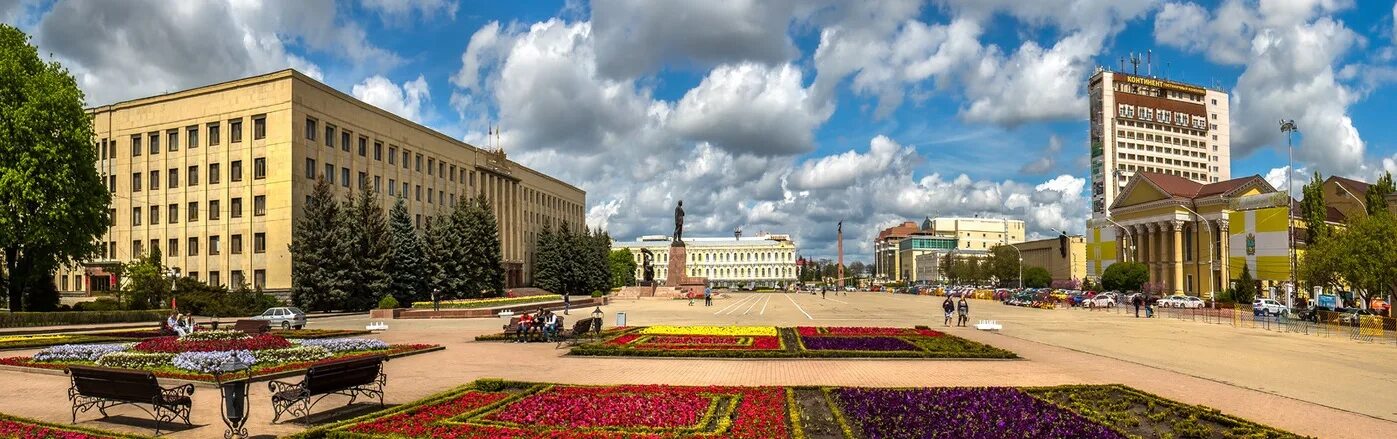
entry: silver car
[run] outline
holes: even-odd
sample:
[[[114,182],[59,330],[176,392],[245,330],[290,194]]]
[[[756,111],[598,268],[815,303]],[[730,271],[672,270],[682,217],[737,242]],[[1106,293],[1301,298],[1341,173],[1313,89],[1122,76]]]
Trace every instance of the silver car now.
[[[266,310],[263,314],[253,317],[254,320],[262,320],[267,321],[270,326],[274,328],[287,329],[301,329],[306,325],[307,319],[306,314],[298,308],[294,307],[274,307]]]

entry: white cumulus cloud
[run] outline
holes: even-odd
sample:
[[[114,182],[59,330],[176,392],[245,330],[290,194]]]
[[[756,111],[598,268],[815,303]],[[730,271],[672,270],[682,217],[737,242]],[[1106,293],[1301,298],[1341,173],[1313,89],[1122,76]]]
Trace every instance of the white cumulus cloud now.
[[[420,75],[414,80],[406,82],[400,86],[382,76],[375,75],[366,79],[352,87],[352,95],[360,100],[388,111],[415,122],[422,122],[424,113],[423,104],[430,99],[430,91],[424,76]]]

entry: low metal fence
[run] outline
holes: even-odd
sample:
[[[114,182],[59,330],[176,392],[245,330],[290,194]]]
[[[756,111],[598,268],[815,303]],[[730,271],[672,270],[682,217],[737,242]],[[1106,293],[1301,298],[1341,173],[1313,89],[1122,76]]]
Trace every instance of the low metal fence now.
[[[1154,318],[1166,318],[1204,323],[1325,337],[1336,337],[1365,342],[1397,346],[1397,319],[1381,316],[1321,311],[1306,319],[1293,315],[1275,315],[1255,312],[1249,308],[1173,308],[1154,307]],[[1133,317],[1137,312],[1132,304],[1126,304],[1110,307],[1085,308],[1094,312],[1106,312]],[[1146,317],[1149,312],[1143,305],[1139,310],[1139,317]]]

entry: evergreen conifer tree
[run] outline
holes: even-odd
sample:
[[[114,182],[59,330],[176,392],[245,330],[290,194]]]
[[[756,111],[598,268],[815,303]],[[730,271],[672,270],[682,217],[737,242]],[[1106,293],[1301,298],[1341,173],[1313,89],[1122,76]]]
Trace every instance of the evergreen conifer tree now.
[[[466,256],[475,262],[472,296],[499,297],[504,295],[505,291],[504,269],[502,261],[502,247],[497,222],[484,197],[474,197],[474,209],[470,209],[470,229]]]
[[[545,223],[536,238],[534,262],[534,286],[558,294],[563,293],[562,274],[563,269],[560,264],[559,236],[553,232],[549,224]]]
[[[1385,172],[1374,184],[1370,186],[1365,196],[1365,204],[1369,215],[1373,215],[1383,212],[1388,212],[1387,195],[1397,192],[1397,186],[1394,182],[1391,172]]]
[[[364,310],[372,308],[389,290],[390,279],[387,271],[392,249],[390,234],[384,213],[378,202],[376,194],[371,190],[364,190],[356,197],[347,201],[342,213],[345,235],[343,239],[348,251],[342,255],[349,268],[346,274],[348,282],[345,309]]]
[[[459,273],[458,269],[453,267],[452,256],[451,219],[449,215],[430,217],[426,218],[423,228],[422,233],[428,269],[427,268],[428,290],[425,292],[429,297],[432,291],[437,291],[440,300],[456,298],[448,284],[447,273]]]
[[[297,220],[294,228],[295,234],[289,248],[292,258],[292,284],[291,297],[293,304],[306,310],[315,311],[331,310],[342,303],[347,283],[344,274],[344,260],[341,243],[342,231],[339,205],[334,199],[331,184],[323,178],[319,178],[301,216]]]
[[[410,306],[413,301],[424,301],[429,299],[429,282],[431,271],[422,240],[412,223],[411,217],[407,211],[404,199],[398,198],[391,211],[389,222],[391,227],[391,248],[387,270],[388,276],[388,290],[402,306]]]

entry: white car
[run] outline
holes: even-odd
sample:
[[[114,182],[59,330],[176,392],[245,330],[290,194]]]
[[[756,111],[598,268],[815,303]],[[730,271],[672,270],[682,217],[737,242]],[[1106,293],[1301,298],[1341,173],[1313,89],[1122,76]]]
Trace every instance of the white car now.
[[[1206,304],[1202,299],[1194,296],[1183,296],[1183,299],[1177,299],[1173,305],[1180,308],[1187,308],[1191,309],[1204,308]]]
[[[1253,311],[1258,314],[1263,313],[1275,315],[1289,314],[1289,309],[1283,304],[1273,299],[1256,299],[1253,303]]]
[[[1188,301],[1187,298],[1190,296],[1180,295],[1173,295],[1159,300],[1156,304],[1160,307],[1169,308],[1184,308]]]
[[[1116,295],[1107,293],[1103,293],[1086,300],[1087,306],[1098,307],[1112,307],[1118,304]]]

